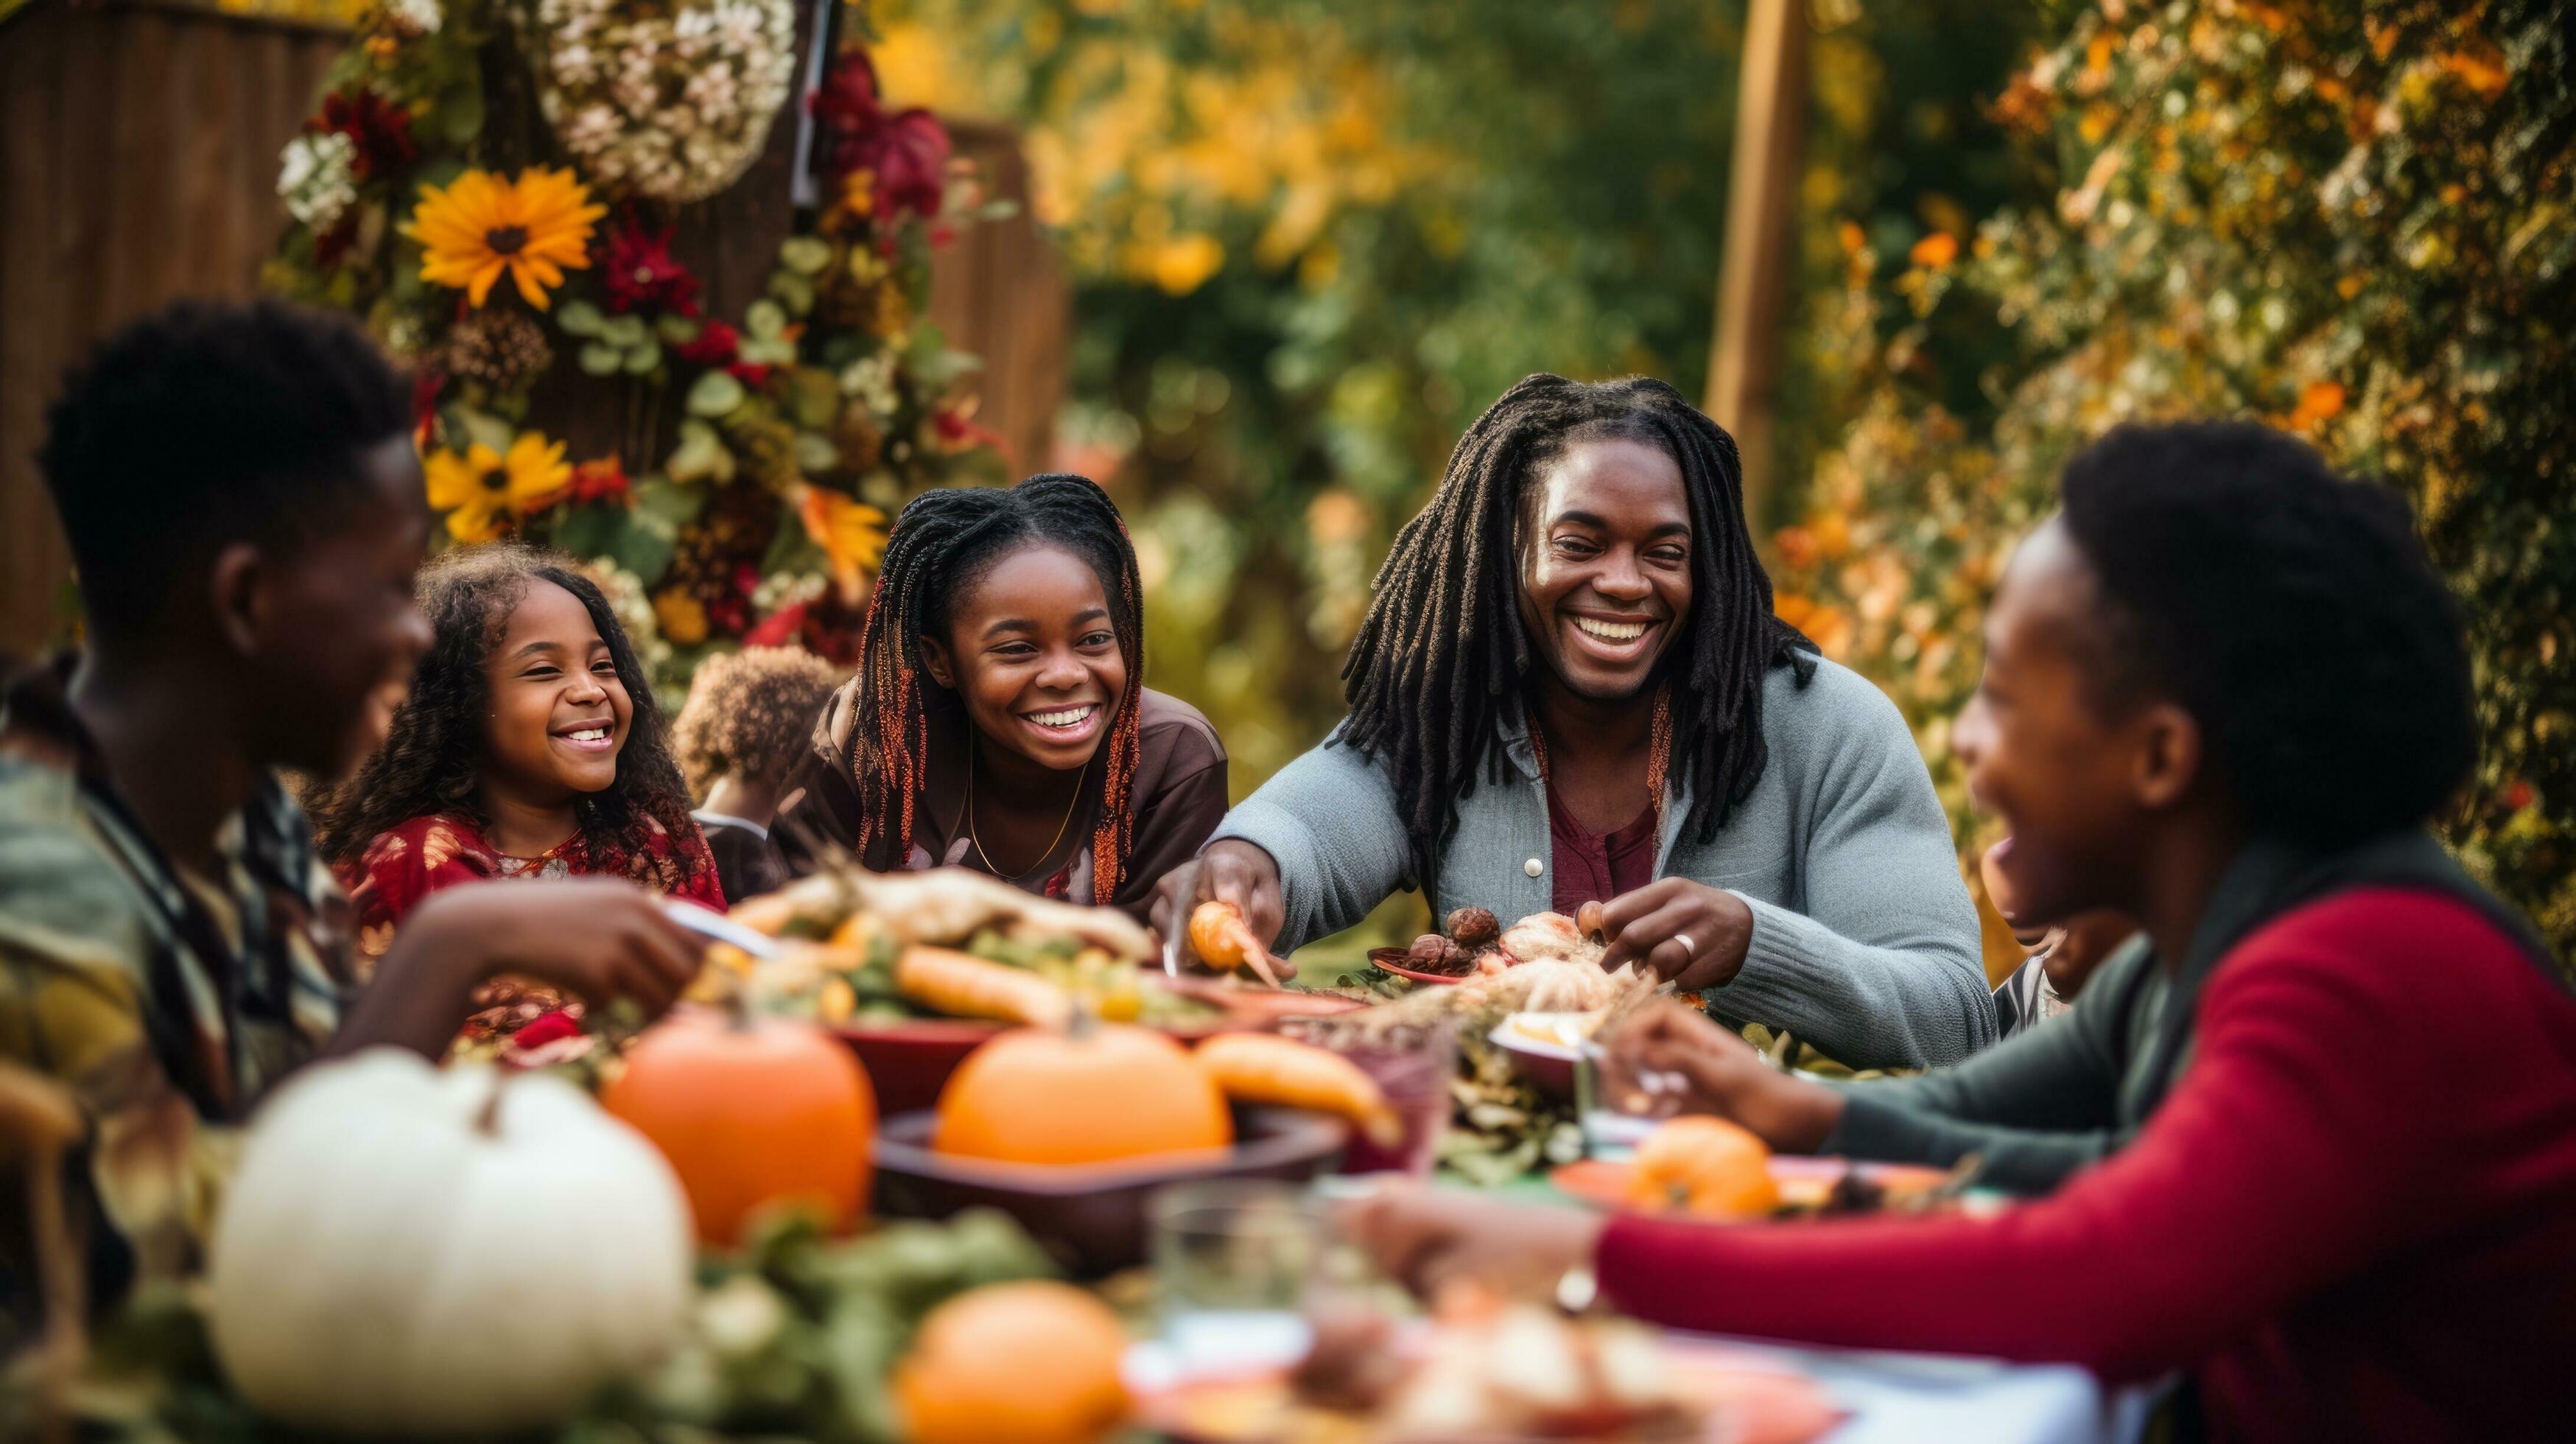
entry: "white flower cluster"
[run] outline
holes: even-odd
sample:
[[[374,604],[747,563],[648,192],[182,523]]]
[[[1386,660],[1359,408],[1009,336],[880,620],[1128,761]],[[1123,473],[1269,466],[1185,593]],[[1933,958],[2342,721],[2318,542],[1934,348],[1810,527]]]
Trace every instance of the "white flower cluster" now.
[[[662,637],[648,590],[639,575],[620,566],[613,558],[598,557],[584,564],[580,569],[598,585],[613,614],[627,634],[647,672],[657,672],[668,662],[673,649]]]
[[[406,35],[417,36],[435,34],[441,28],[443,17],[439,0],[384,0],[384,12],[397,31]]]
[[[317,234],[331,230],[357,199],[354,174],[355,142],[348,135],[337,131],[298,135],[283,150],[277,190],[292,217]]]
[[[592,183],[605,191],[682,202],[706,199],[730,185],[758,158],[773,119],[789,95],[794,65],[792,0],[680,0],[670,7],[645,0],[538,0],[531,48],[539,57],[540,102],[549,123]]]
[[[778,572],[764,576],[754,589],[751,600],[755,614],[765,617],[788,606],[810,602],[820,597],[829,584],[828,579],[819,573]]]
[[[838,374],[839,386],[844,395],[860,400],[873,411],[883,416],[892,416],[901,404],[895,381],[898,358],[891,349],[876,352],[852,362]]]

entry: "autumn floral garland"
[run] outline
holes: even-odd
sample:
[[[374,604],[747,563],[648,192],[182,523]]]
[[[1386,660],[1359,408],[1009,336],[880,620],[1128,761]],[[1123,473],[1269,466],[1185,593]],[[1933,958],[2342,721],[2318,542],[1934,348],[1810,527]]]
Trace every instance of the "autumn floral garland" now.
[[[934,246],[988,207],[933,116],[884,106],[864,48],[843,48],[805,105],[824,200],[781,248],[764,295],[733,320],[706,314],[700,281],[672,250],[681,208],[722,193],[761,155],[773,123],[793,124],[794,11],[789,0],[391,0],[361,22],[307,125],[283,150],[277,188],[290,222],[266,276],[272,290],[357,313],[418,375],[419,437],[430,499],[451,545],[524,535],[588,558],[663,685],[676,688],[710,649],[789,640],[846,659],[892,507],[920,489],[996,469],[959,382],[974,366],[920,322]],[[616,441],[579,457],[545,421],[613,417]]]

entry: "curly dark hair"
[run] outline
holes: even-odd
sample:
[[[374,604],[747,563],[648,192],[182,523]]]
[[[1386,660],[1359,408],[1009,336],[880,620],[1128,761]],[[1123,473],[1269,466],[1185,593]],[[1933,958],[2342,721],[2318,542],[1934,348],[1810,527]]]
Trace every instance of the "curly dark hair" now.
[[[138,634],[158,622],[210,556],[230,541],[291,542],[335,526],[347,506],[366,495],[358,460],[368,449],[406,434],[411,422],[410,385],[362,330],[338,316],[272,301],[247,304],[182,302],[129,325],[102,343],[64,383],[35,457],[60,518],[82,586],[82,606],[93,630],[109,638]]]
[[[927,675],[921,638],[944,636],[952,603],[1005,555],[1030,542],[1061,546],[1087,562],[1101,583],[1129,681],[1101,749],[1105,780],[1092,843],[1095,898],[1113,897],[1123,873],[1134,821],[1128,799],[1139,753],[1139,710],[1143,683],[1142,591],[1134,547],[1112,499],[1088,477],[1040,474],[1007,489],[966,487],[928,491],[905,506],[892,529],[868,615],[854,687],[861,720],[850,747],[863,806],[858,852],[864,865],[881,871],[897,867],[910,850],[916,797],[927,771],[931,711],[963,718],[954,696]]]
[[[1375,594],[1342,670],[1350,714],[1335,740],[1384,765],[1394,782],[1418,877],[1437,878],[1437,854],[1457,825],[1458,805],[1484,779],[1499,781],[1501,718],[1518,708],[1532,657],[1517,607],[1518,551],[1531,480],[1575,442],[1630,439],[1666,452],[1680,468],[1697,543],[1690,550],[1694,602],[1662,670],[1671,691],[1671,764],[1693,792],[1684,828],[1704,844],[1751,793],[1768,762],[1761,717],[1765,674],[1785,665],[1803,686],[1816,669],[1815,645],[1773,613],[1772,588],[1747,530],[1737,449],[1731,437],[1666,383],[1642,376],[1592,384],[1536,373],[1507,390],[1463,435],[1428,506],[1402,530],[1375,580]]]
[[[2329,849],[2423,823],[2452,797],[2476,761],[2478,741],[2462,612],[2431,565],[2403,500],[2391,490],[2338,476],[2312,447],[2253,421],[2120,426],[2069,460],[2061,475],[2064,524],[2097,578],[2104,604],[2083,658],[2096,706],[2115,715],[2149,695],[2172,696],[2208,733],[2208,753],[2256,834]]]
[[[702,798],[716,780],[730,774],[767,786],[781,785],[808,749],[816,721],[844,676],[834,664],[797,646],[753,647],[709,657],[698,667],[686,702],[672,727],[676,756],[694,791]]]
[[[353,864],[376,836],[415,818],[446,812],[488,828],[477,799],[477,779],[485,756],[486,660],[528,585],[539,580],[557,585],[578,598],[604,640],[632,708],[613,787],[575,800],[581,835],[597,862],[647,855],[654,823],[677,839],[696,832],[690,802],[648,674],[600,588],[567,557],[507,541],[449,552],[423,569],[418,598],[436,633],[384,743],[315,813],[316,843],[331,863]],[[695,848],[673,848],[671,885],[693,880],[698,866]]]

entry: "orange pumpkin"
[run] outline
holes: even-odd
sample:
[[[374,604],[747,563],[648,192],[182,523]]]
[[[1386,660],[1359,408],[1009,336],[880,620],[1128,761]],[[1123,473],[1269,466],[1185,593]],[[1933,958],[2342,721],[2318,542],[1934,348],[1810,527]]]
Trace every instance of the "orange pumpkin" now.
[[[673,1164],[689,1200],[701,1243],[722,1249],[739,1243],[746,1220],[765,1205],[793,1199],[820,1210],[828,1226],[837,1230],[864,1214],[871,1181],[877,1107],[868,1079],[848,1050],[816,1026],[776,1019],[740,1020],[700,1013],[677,1014],[635,1042],[621,1074],[601,1092],[602,1105],[646,1135]]]
[[[1744,1218],[1765,1215],[1778,1208],[1781,1194],[1768,1169],[1770,1150],[1756,1135],[1730,1121],[1694,1114],[1661,1123],[1637,1148],[1627,1200],[1649,1210],[1678,1210],[1707,1217]]]
[[[955,1297],[931,1311],[893,1377],[893,1391],[907,1438],[917,1444],[1083,1444],[1103,1437],[1125,1420],[1129,1401],[1118,1369],[1126,1340],[1116,1316],[1100,1300],[1072,1286],[1049,1280],[992,1285]]]
[[[1001,1034],[969,1055],[944,1085],[931,1144],[938,1152],[1003,1161],[1059,1165],[1088,1164],[1229,1146],[1234,1136],[1226,1099],[1179,1044],[1161,1033],[1127,1025],[1078,1026],[1070,1031],[1023,1029]]]

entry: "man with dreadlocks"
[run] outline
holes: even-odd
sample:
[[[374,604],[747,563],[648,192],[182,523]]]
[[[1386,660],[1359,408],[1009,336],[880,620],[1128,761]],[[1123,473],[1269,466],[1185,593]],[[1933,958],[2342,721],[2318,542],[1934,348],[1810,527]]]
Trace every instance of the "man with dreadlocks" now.
[[[1157,877],[1188,860],[1226,809],[1226,757],[1213,727],[1190,705],[1143,687],[1141,590],[1133,547],[1113,502],[1095,483],[1076,475],[1039,475],[1012,487],[932,490],[907,505],[895,523],[869,612],[857,674],[832,697],[779,808],[776,835],[792,872],[812,871],[824,853],[843,848],[876,872],[954,864],[990,873],[1034,893],[1146,914]]]
[[[1930,777],[1895,706],[1773,615],[1771,588],[1748,535],[1732,438],[1662,382],[1640,378],[1588,385],[1538,374],[1510,389],[1462,437],[1432,502],[1398,535],[1344,669],[1349,718],[1229,815],[1195,866],[1165,880],[1161,914],[1213,897],[1236,903],[1258,934],[1290,948],[1354,924],[1396,889],[1425,886],[1436,911],[1479,905],[1503,919],[1605,901],[1610,965],[1640,960],[1734,1019],[1782,1030],[1855,1068],[1954,1062],[1996,1036],[1976,922]]]

